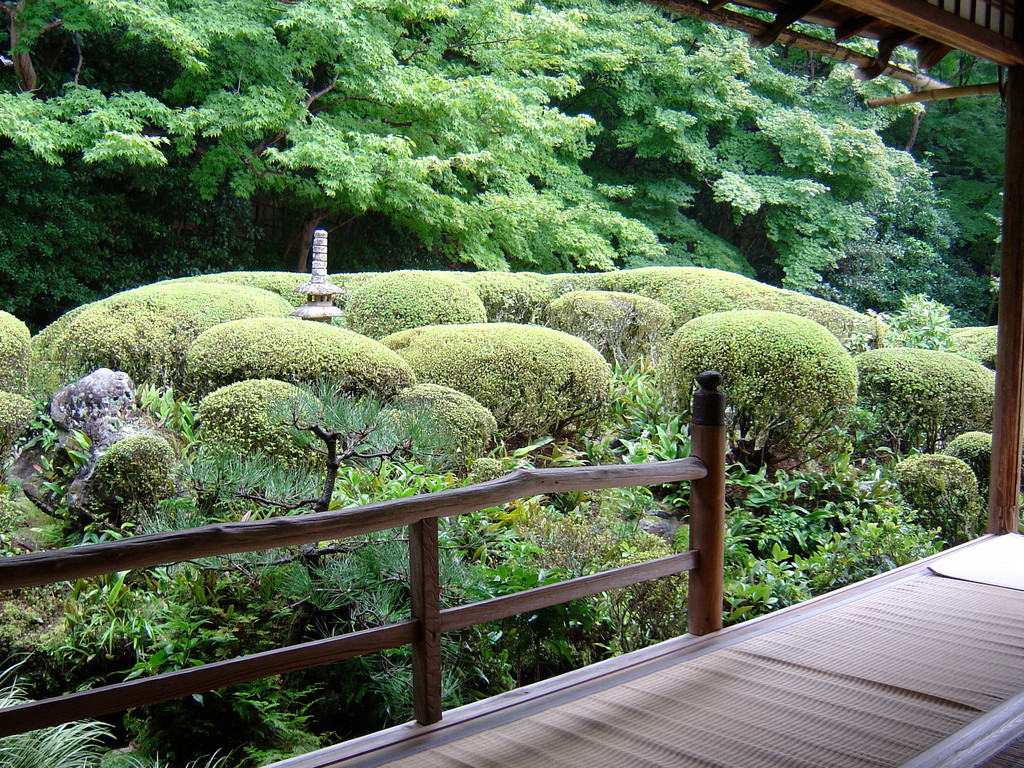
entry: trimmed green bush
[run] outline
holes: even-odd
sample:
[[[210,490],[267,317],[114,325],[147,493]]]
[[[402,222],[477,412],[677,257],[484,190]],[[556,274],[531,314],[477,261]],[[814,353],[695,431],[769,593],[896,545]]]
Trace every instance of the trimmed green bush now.
[[[281,297],[264,290],[245,286],[198,282],[174,283],[167,282],[133,289],[85,306],[69,321],[47,336],[45,347],[59,367],[63,379],[71,380],[84,371],[105,367],[126,372],[137,383],[149,383],[184,388],[186,350],[202,332],[220,323],[247,317],[282,317],[290,314],[292,306]]]
[[[994,372],[957,354],[916,348],[886,348],[866,352],[854,357],[860,376],[860,404],[873,413],[888,432],[876,439],[901,454],[916,449],[929,453],[966,431],[990,431],[992,423],[995,376]]]
[[[398,393],[393,402],[395,408],[426,413],[444,436],[450,439],[454,450],[468,456],[476,455],[491,442],[497,432],[497,424],[492,413],[471,396],[451,388],[435,384],[420,384]]]
[[[212,392],[201,400],[198,411],[198,422],[202,443],[216,451],[223,451],[244,458],[254,455],[263,455],[291,466],[309,466],[310,455],[288,432],[280,418],[281,410],[300,400],[300,390],[294,385],[274,379],[254,379],[229,384]]]
[[[175,473],[178,462],[173,450],[166,440],[156,435],[143,434],[126,437],[116,442],[100,456],[90,477],[90,489],[94,500],[95,512],[113,526],[136,520],[140,511],[152,511],[160,500],[174,497],[177,493]]]
[[[660,385],[670,403],[680,411],[688,411],[695,377],[705,370],[718,370],[724,377],[733,453],[750,466],[805,456],[811,440],[843,422],[857,400],[857,373],[851,357],[833,335],[812,320],[784,313],[751,310],[716,313],[693,319],[681,327],[668,341],[656,370]]]
[[[407,329],[431,325],[486,322],[487,316],[483,303],[469,286],[446,273],[410,270],[401,270],[376,276],[354,291],[346,306],[346,325],[358,333],[377,339]]]
[[[556,296],[573,291],[588,290],[623,290],[614,285],[614,276],[620,274],[617,270],[612,272],[586,273],[568,273],[541,275],[536,276],[552,289]]]
[[[526,440],[543,435],[568,436],[587,429],[601,416],[609,400],[610,369],[599,353],[587,343],[565,333],[542,327],[499,323],[495,324],[443,325],[412,329],[386,337],[381,341],[408,361],[420,382],[440,384],[469,394],[492,412],[504,438]]]
[[[603,276],[604,289],[633,293],[657,300],[670,307],[675,315],[674,329],[694,318],[717,312],[740,310],[765,310],[786,312],[813,320],[830,330],[845,346],[876,346],[884,327],[875,319],[832,302],[763,284],[738,274],[721,270],[691,267],[651,267],[610,273]]]
[[[303,304],[306,299],[305,294],[296,293],[294,289],[298,286],[309,281],[308,273],[262,271],[235,271],[175,279],[166,282],[179,284],[185,282],[195,282],[243,285],[258,288],[274,293],[288,301],[293,307]]]
[[[992,452],[992,435],[986,432],[972,431],[956,436],[940,453],[952,456],[965,462],[973,471],[977,479],[979,491],[983,500],[988,497]]]
[[[25,392],[31,357],[31,335],[26,325],[13,315],[0,310],[0,390],[12,392]]]
[[[0,391],[0,464],[2,462],[18,437],[28,424],[34,412],[34,404],[29,400],[16,394]]]
[[[967,327],[953,330],[950,336],[952,351],[995,371],[996,365],[997,326],[988,326],[986,327]]]
[[[918,454],[900,462],[895,466],[893,478],[907,502],[917,511],[918,522],[927,527],[939,529],[946,542],[951,545],[964,542],[982,533],[985,525],[985,516],[974,473],[965,462],[952,456],[932,454]]]
[[[485,307],[486,317],[489,322],[506,322],[528,324],[537,322],[546,306],[556,295],[555,289],[540,276],[523,273],[488,272],[454,272],[450,275],[470,287],[479,298]]]
[[[197,392],[204,394],[224,385],[248,379],[276,379],[296,384],[331,380],[349,395],[373,394],[385,399],[416,382],[409,366],[396,354],[378,342],[345,329],[325,324],[290,318],[250,318],[221,324],[202,333],[187,351],[187,368],[189,380]]]
[[[654,359],[657,355],[657,349],[673,319],[673,311],[662,303],[638,295],[609,291],[571,291],[552,301],[544,310],[544,324],[582,339],[594,346],[609,362],[626,364],[640,358]]]

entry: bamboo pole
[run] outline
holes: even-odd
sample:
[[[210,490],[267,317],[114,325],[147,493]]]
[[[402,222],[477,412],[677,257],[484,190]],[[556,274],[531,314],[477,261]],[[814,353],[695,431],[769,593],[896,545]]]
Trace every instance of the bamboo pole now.
[[[724,423],[724,395],[716,390],[723,380],[718,372],[707,372],[698,377],[700,387],[693,400],[691,427],[691,455],[701,460],[707,468],[707,476],[691,482],[690,515],[690,547],[698,552],[698,566],[690,572],[687,631],[694,635],[703,635],[721,629],[723,621],[724,575],[724,547],[725,525],[724,514],[726,435]]]
[[[1020,518],[1020,493],[1022,446],[1022,407],[1024,403],[1024,65],[1008,69],[1006,101],[1007,116],[1004,179],[1004,199],[998,323],[995,405],[990,490],[988,532],[1000,534],[1018,531]]]
[[[912,103],[942,101],[965,97],[995,95],[999,94],[1001,86],[997,83],[982,84],[912,92],[886,97],[880,97],[867,100],[866,104],[870,107],[891,106]]]

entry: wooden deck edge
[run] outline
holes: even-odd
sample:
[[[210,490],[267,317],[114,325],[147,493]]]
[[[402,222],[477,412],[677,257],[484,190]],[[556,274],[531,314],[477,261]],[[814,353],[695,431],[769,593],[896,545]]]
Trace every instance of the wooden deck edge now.
[[[919,755],[903,764],[898,768],[977,768],[1024,735],[1024,690],[989,711]]]
[[[890,588],[931,574],[929,566],[939,559],[996,538],[992,533],[956,547],[786,608],[703,636],[683,635],[640,650],[604,661],[448,711],[440,722],[427,726],[407,723],[272,764],[266,768],[329,768],[370,755],[375,752],[418,742],[423,746],[459,737],[452,730],[483,718],[505,712],[505,721],[517,719],[506,711],[515,706],[539,701],[574,688],[591,688],[627,673],[637,676],[648,673],[658,666],[701,655],[783,627]]]

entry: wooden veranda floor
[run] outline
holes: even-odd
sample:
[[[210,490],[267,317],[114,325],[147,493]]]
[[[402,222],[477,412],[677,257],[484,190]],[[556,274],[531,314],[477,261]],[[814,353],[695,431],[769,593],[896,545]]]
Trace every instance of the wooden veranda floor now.
[[[688,636],[450,712],[435,726],[406,725],[276,764],[276,768],[304,768],[392,766],[401,768],[589,768],[818,766],[822,768],[959,765],[1022,765],[1024,722],[1024,536],[991,537],[760,619],[700,638]]]

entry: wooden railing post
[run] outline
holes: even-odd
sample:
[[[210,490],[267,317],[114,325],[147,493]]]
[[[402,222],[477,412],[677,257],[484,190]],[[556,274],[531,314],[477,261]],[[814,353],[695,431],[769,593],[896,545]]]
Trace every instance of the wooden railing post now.
[[[422,725],[430,725],[441,720],[442,712],[440,590],[438,556],[438,518],[429,518],[409,525],[410,586],[411,590],[412,616],[418,623],[417,639],[413,644],[413,698],[415,719]]]
[[[687,632],[696,635],[702,635],[722,629],[724,562],[724,534],[726,430],[724,424],[724,395],[717,390],[723,379],[717,371],[702,373],[697,379],[699,387],[693,398],[691,425],[691,456],[700,459],[708,469],[706,477],[691,482],[690,507],[690,548],[698,552],[698,565],[689,575],[688,614]]]

